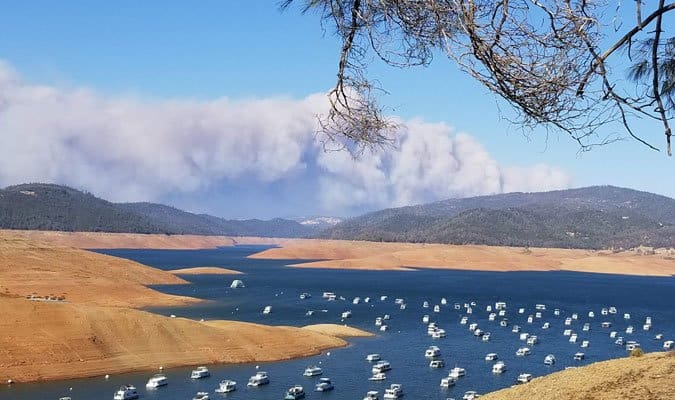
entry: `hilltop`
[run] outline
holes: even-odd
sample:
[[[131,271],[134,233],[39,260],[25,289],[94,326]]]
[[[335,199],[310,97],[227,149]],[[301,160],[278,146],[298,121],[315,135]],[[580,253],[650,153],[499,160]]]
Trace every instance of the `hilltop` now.
[[[446,200],[427,204],[381,210],[350,219],[322,232],[320,238],[355,240],[459,244],[480,244],[501,246],[574,248],[589,249],[632,248],[643,246],[667,248],[675,246],[675,200],[667,197],[645,192],[610,186],[596,186],[583,188],[535,193],[512,193]]]
[[[164,205],[153,203],[113,203],[84,192],[66,186],[51,184],[23,184],[0,189],[0,225],[3,229],[124,233],[244,236],[305,237],[317,232],[315,228],[295,221],[278,218],[266,221],[256,219],[242,220],[229,220],[205,214],[195,214]]]

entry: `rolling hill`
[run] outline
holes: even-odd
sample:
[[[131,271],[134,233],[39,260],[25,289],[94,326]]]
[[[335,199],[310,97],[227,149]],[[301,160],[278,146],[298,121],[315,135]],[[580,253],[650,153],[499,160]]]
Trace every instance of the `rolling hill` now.
[[[537,193],[513,193],[448,200],[420,205],[382,210],[350,219],[320,233],[321,238],[359,240],[521,246],[597,249],[604,248],[632,248],[642,245],[654,247],[675,247],[675,200],[664,196],[611,186],[596,186],[583,188]]]
[[[113,203],[69,187],[51,184],[23,184],[0,189],[0,228],[9,229],[99,232],[185,234],[210,235],[241,236],[307,237],[317,231],[310,226],[305,226],[295,221],[276,218],[268,221],[254,219],[248,220],[228,220],[204,214],[194,214],[161,204],[149,203]]]

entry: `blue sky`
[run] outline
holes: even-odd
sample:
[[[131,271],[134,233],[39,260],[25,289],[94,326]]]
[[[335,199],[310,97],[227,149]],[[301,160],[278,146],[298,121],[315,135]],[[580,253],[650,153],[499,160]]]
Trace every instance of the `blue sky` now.
[[[382,207],[505,190],[534,190],[558,187],[610,184],[675,196],[675,187],[666,180],[674,168],[674,160],[628,140],[580,154],[574,141],[562,136],[543,137],[543,132],[533,132],[529,138],[500,118],[497,99],[441,56],[429,67],[400,70],[375,63],[370,70],[391,93],[382,100],[402,119],[416,122],[396,155],[382,154],[353,166],[340,156],[322,155],[311,144],[306,131],[321,93],[331,88],[335,78],[339,44],[328,32],[323,33],[317,15],[301,15],[297,7],[280,13],[276,1],[131,2],[26,2],[6,4],[0,18],[0,59],[19,83],[16,98],[32,98],[22,106],[36,111],[26,129],[17,111],[4,126],[0,107],[0,139],[18,160],[0,167],[0,186],[39,179],[69,184],[117,201],[158,200],[186,209],[229,217],[264,217],[319,214],[349,215]],[[286,148],[286,142],[266,145],[277,129],[283,129],[293,146]],[[434,146],[435,142],[449,136],[448,158]],[[189,136],[176,131],[182,117],[191,120]],[[39,87],[48,87],[59,100],[43,100]],[[236,109],[229,119],[219,119],[221,107]],[[430,168],[418,178],[402,176],[421,168]],[[110,119],[94,120],[99,106]],[[170,126],[162,125],[161,116],[172,112]],[[45,168],[23,167],[27,158]],[[147,128],[154,133],[135,143]],[[662,141],[658,131],[650,134],[659,145]],[[239,158],[243,151],[253,151],[256,156]]]

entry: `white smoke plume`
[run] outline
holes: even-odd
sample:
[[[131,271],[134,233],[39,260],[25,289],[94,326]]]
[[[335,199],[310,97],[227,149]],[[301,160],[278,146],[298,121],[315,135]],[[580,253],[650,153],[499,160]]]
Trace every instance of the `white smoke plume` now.
[[[215,99],[207,101],[185,100],[151,100],[101,94],[85,88],[64,88],[34,84],[24,80],[6,64],[0,62],[0,186],[26,182],[52,182],[75,186],[114,201],[154,201],[175,192],[195,193],[243,177],[251,178],[252,184],[263,185],[292,176],[318,176],[318,194],[308,194],[308,201],[319,199],[324,211],[338,212],[350,209],[395,206],[447,198],[518,190],[531,191],[567,187],[571,182],[565,171],[546,165],[513,168],[500,166],[473,137],[465,134],[455,134],[446,124],[432,124],[417,120],[407,121],[395,148],[368,153],[356,160],[344,152],[324,152],[315,139],[316,116],[325,106],[325,95],[315,94],[299,100],[283,98],[248,100]]]

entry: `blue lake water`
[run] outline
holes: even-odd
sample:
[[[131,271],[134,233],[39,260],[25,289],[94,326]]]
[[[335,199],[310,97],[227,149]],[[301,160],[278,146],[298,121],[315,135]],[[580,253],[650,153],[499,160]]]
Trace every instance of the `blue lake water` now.
[[[286,389],[294,384],[304,385],[310,399],[362,399],[368,389],[382,391],[392,383],[402,383],[408,399],[433,399],[460,398],[467,389],[484,393],[513,385],[518,374],[525,372],[538,376],[569,367],[628,355],[624,347],[615,345],[608,332],[614,330],[626,339],[638,341],[645,351],[662,351],[663,341],[675,339],[675,278],[638,277],[564,272],[496,272],[421,270],[412,272],[303,269],[285,267],[298,260],[254,260],[245,257],[264,248],[260,246],[239,246],[210,250],[183,251],[169,250],[107,250],[102,253],[126,258],[167,270],[192,266],[221,266],[242,271],[244,275],[233,276],[221,275],[185,276],[192,284],[156,287],[163,292],[214,300],[208,303],[188,307],[152,309],[156,313],[199,319],[230,319],[277,325],[301,326],[318,323],[344,323],[376,333],[374,338],[350,339],[350,346],[305,359],[259,364],[259,368],[270,373],[271,384],[257,388],[246,388],[246,381],[256,370],[256,364],[227,366],[210,364],[211,377],[195,381],[189,379],[190,367],[165,370],[170,385],[156,390],[145,390],[145,383],[153,372],[114,375],[107,381],[101,377],[34,384],[0,385],[0,399],[42,400],[70,396],[73,400],[110,399],[121,384],[132,383],[139,389],[142,399],[190,399],[198,391],[209,391],[212,399],[282,399]],[[371,364],[364,360],[368,353],[379,353],[393,365],[384,382],[369,382]],[[324,393],[312,392],[317,378],[302,377],[304,367],[319,364],[337,389]],[[532,346],[530,356],[516,357],[515,351],[526,344],[511,329],[514,324],[521,325],[522,331],[539,336],[540,343]],[[499,326],[499,318],[489,322],[486,307],[498,301],[507,302],[508,327]],[[423,353],[430,344],[439,346],[446,365],[443,369],[430,369]],[[443,389],[438,385],[453,366],[464,367],[467,372],[453,388]],[[491,331],[491,341],[485,342],[473,336],[466,325],[458,323],[465,314],[484,331]],[[431,339],[421,319],[425,313],[448,333],[445,338]],[[495,352],[507,365],[507,373],[493,376],[490,363],[484,360],[485,354]],[[238,390],[223,396],[212,393],[222,378],[238,381]],[[374,323],[375,317],[391,314],[387,332],[379,332]],[[546,304],[542,317],[528,325],[527,316],[535,313],[535,304]],[[453,308],[453,303],[476,303],[471,315]],[[570,343],[562,331],[569,327],[580,336],[576,344]],[[324,291],[334,292],[346,300],[327,301],[321,296]],[[234,278],[242,279],[247,288],[230,290],[229,285]],[[543,358],[550,353],[555,354],[558,362],[552,366],[543,365]],[[564,319],[577,312],[579,318],[568,327],[564,326]],[[448,304],[435,314],[431,308],[447,297]],[[617,314],[601,315],[601,307],[617,307]],[[646,316],[652,316],[653,325],[650,331],[642,330]],[[573,354],[579,351],[586,353],[585,361],[573,361]],[[369,303],[352,304],[352,298],[372,298]],[[394,302],[395,298],[403,298],[406,304],[404,311]],[[352,310],[351,318],[341,322],[341,312]],[[274,307],[271,314],[263,315],[261,311],[266,304]],[[304,292],[312,293],[311,299],[300,300],[299,295]],[[633,335],[624,333],[628,324],[635,327]],[[582,340],[590,340],[589,348],[579,348]],[[600,328],[603,321],[613,322],[611,328]],[[590,322],[590,331],[582,331],[582,324]],[[553,316],[554,308],[561,309],[560,316]],[[624,320],[623,313],[631,313],[631,320]],[[550,329],[541,329],[544,322],[550,322]],[[658,332],[663,334],[663,340],[653,339]],[[430,303],[429,310],[422,307],[424,300]],[[521,307],[527,309],[523,315],[516,312]],[[596,317],[588,318],[588,311],[594,311]],[[307,310],[316,310],[312,316],[306,316]]]

